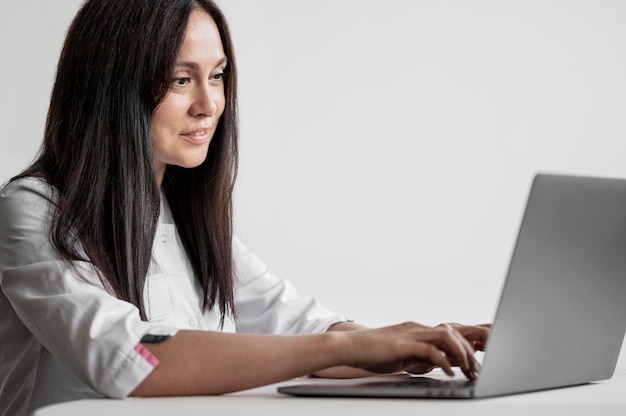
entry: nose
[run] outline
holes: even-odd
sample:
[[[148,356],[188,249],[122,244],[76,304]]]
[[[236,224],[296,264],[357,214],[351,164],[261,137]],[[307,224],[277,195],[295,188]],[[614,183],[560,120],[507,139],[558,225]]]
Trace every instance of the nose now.
[[[192,106],[191,104],[190,109],[190,113],[195,116],[204,116],[211,117],[216,113],[217,109],[217,104],[215,98],[216,92],[212,90],[210,85],[204,85],[202,86],[198,86],[194,94]]]

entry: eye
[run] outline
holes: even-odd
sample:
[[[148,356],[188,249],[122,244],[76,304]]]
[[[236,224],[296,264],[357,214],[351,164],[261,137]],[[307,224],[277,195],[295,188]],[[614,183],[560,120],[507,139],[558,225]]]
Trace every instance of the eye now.
[[[173,85],[177,87],[181,87],[186,85],[191,82],[191,78],[187,77],[175,77],[173,80]]]
[[[221,73],[218,73],[211,75],[210,80],[211,81],[215,83],[219,83],[223,82],[225,76],[224,72],[219,72]]]

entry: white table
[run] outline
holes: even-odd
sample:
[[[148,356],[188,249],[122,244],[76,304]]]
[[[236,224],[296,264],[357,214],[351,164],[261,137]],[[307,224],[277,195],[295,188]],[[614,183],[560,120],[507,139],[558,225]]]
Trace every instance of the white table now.
[[[277,386],[295,383],[291,381],[221,396],[176,397],[166,398],[132,398],[124,400],[100,399],[71,402],[49,406],[38,410],[34,416],[136,416],[140,415],[161,416],[186,416],[215,414],[222,415],[335,415],[409,415],[420,414],[434,416],[443,414],[511,416],[546,415],[626,415],[626,369],[618,368],[612,379],[581,386],[494,398],[474,400],[419,399],[365,399],[343,398],[297,398],[276,393]],[[298,379],[297,383],[321,382],[319,379]],[[327,382],[346,382],[333,380]]]

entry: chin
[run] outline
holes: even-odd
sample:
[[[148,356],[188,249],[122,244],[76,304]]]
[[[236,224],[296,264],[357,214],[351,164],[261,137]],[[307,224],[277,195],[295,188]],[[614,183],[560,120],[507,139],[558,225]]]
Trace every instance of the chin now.
[[[208,150],[204,152],[199,152],[184,158],[180,158],[176,164],[177,166],[188,169],[192,169],[198,167],[205,162],[208,154]]]

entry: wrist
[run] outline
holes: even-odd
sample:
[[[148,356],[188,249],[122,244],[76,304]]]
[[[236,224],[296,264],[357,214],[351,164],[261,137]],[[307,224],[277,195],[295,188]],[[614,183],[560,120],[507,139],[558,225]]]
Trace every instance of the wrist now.
[[[330,330],[323,335],[326,339],[325,344],[327,348],[330,365],[328,367],[345,365],[347,361],[346,353],[349,349],[349,332],[344,330]]]

